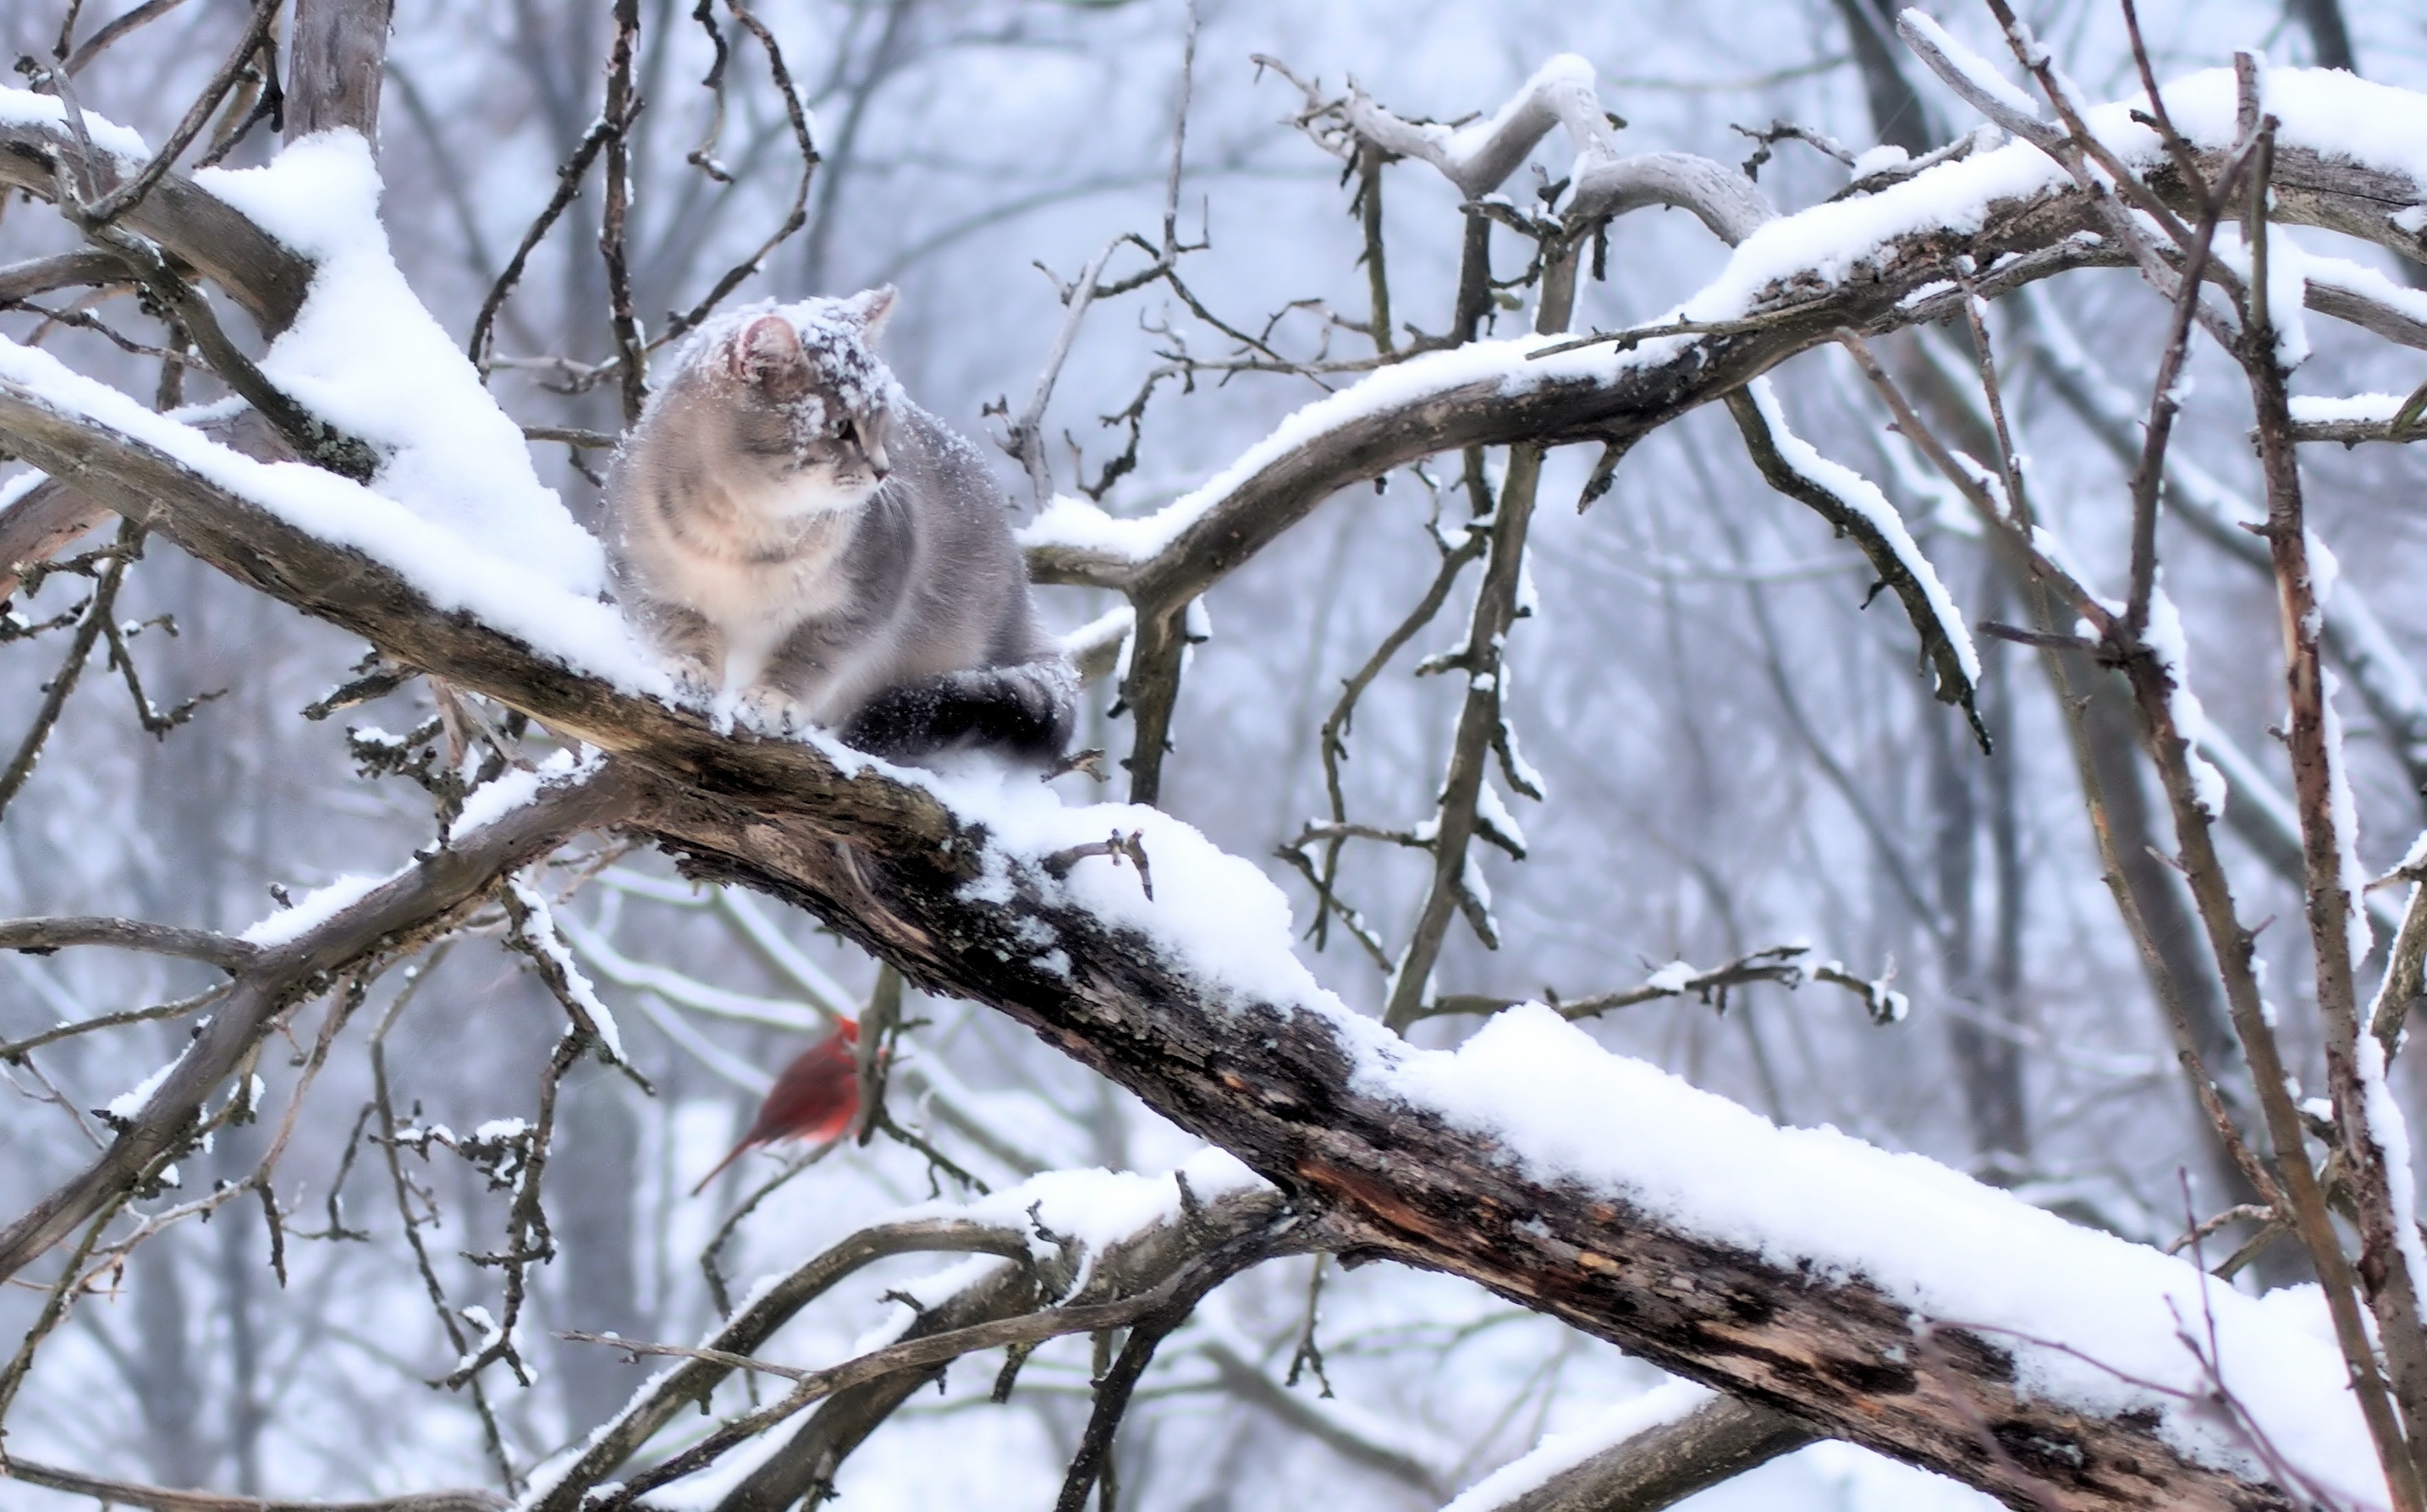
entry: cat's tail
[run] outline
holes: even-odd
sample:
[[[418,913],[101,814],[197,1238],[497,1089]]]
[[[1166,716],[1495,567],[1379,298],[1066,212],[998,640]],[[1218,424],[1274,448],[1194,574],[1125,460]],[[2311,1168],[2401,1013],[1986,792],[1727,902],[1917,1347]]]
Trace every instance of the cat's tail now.
[[[950,749],[985,747],[1019,759],[1050,765],[1064,756],[1073,726],[1078,686],[1075,669],[1059,654],[1034,661],[947,674],[881,690],[845,723],[841,738],[855,748],[893,760],[914,760]]]

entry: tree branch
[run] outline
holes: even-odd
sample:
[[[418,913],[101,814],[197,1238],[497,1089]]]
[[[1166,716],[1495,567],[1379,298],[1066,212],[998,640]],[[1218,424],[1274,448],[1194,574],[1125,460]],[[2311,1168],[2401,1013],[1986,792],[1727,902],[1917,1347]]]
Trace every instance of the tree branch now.
[[[92,917],[57,917],[0,921],[0,949],[46,953],[65,946],[100,945],[203,961],[239,975],[258,959],[262,948],[243,939],[213,933],[122,919]]]

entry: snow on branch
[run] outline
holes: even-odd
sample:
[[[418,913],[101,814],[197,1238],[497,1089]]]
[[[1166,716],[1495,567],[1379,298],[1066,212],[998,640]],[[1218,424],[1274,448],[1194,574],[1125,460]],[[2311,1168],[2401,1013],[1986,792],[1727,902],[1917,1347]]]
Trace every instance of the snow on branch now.
[[[498,875],[548,850],[573,831],[611,819],[631,795],[628,781],[611,772],[569,765],[546,781],[521,772],[484,789],[479,812],[468,811],[448,845],[437,846],[388,878],[350,878],[307,897],[246,934],[249,951],[225,951],[235,981],[191,1045],[130,1104],[109,1146],[89,1169],[57,1188],[0,1232],[0,1276],[13,1276],[121,1194],[179,1156],[191,1135],[197,1112],[268,1034],[281,1011],[364,963],[409,952],[486,895]]]
[[[0,349],[0,429],[13,448],[259,590],[370,638],[388,654],[618,753],[604,777],[465,836],[271,953],[286,964],[397,922],[386,909],[468,897],[569,825],[614,817],[676,853],[692,875],[748,883],[806,907],[924,985],[995,1005],[1326,1214],[1350,1248],[1461,1276],[1717,1389],[1753,1395],[1821,1428],[2024,1500],[2049,1485],[2081,1504],[2288,1507],[2310,1489],[2365,1508],[2383,1495],[2340,1358],[2309,1328],[2154,1251],[2079,1227],[1925,1160],[1882,1152],[1832,1130],[1787,1130],[1604,1049],[1547,1008],[1512,1008],[1454,1052],[1414,1049],[1324,991],[1292,951],[1288,905],[1258,870],[1151,808],[1067,809],[1026,777],[900,773],[821,744],[730,737],[663,703],[615,617],[575,591],[483,556],[408,508],[314,469],[256,463],[23,349]],[[1204,489],[1147,522],[1060,516],[1098,534],[1091,563],[1167,602],[1230,570],[1340,486],[1442,449],[1518,440],[1631,440],[1842,329],[1894,330],[1960,268],[2061,249],[2044,270],[2121,257],[2076,234],[2094,228],[2073,183],[2028,146],[1953,160],[1882,191],[1769,222],[1676,317],[1717,327],[1539,357],[1541,340],[1485,343],[1405,363],[1298,415]],[[269,985],[232,1000],[140,1115],[171,1117],[235,1064],[226,1053],[274,1004]],[[106,1166],[0,1238],[0,1257],[21,1260],[67,1230],[57,1216],[127,1170]],[[1049,866],[1111,827],[1152,856],[1154,896],[1103,857]],[[2305,1485],[2267,1484],[2280,1455]],[[2011,1452],[1983,1457],[1980,1423]]]
[[[997,1392],[1008,1395],[1026,1349],[1057,1333],[1098,1326],[1093,1318],[1137,1314],[1203,1258],[1246,1242],[1261,1255],[1280,1254],[1306,1243],[1281,1195],[1215,1151],[1172,1173],[1155,1176],[1088,1172],[1053,1172],[968,1205],[927,1204],[862,1228],[785,1275],[759,1281],[729,1319],[694,1347],[620,1344],[637,1353],[681,1360],[653,1379],[576,1452],[540,1472],[522,1504],[530,1512],[571,1512],[692,1402],[706,1402],[718,1383],[737,1370],[758,1370],[795,1380],[796,1389],[775,1406],[731,1420],[699,1445],[621,1482],[624,1494],[669,1485],[710,1466],[728,1451],[822,1402],[793,1439],[750,1471],[742,1486],[756,1504],[789,1505],[810,1489],[794,1477],[832,1476],[842,1455],[954,1358],[989,1348],[1013,1348]],[[918,1252],[994,1257],[907,1289],[914,1309],[893,1339],[836,1366],[814,1372],[758,1361],[754,1354],[804,1308],[861,1268],[883,1259]],[[855,1423],[859,1430],[837,1447],[831,1439],[836,1424]]]
[[[1548,1437],[1538,1447],[1474,1484],[1442,1512],[1563,1512],[1577,1507],[1662,1508],[1814,1441],[1812,1433],[1794,1421],[1760,1406],[1679,1381],[1618,1405],[1575,1430]]]
[[[1745,177],[1708,158],[1672,152],[1620,154],[1613,135],[1614,119],[1602,106],[1591,63],[1570,54],[1547,61],[1491,118],[1458,127],[1405,120],[1384,109],[1352,83],[1341,112],[1353,134],[1389,155],[1426,161],[1472,201],[1495,191],[1555,126],[1565,131],[1574,154],[1567,189],[1556,206],[1572,220],[1588,221],[1657,204],[1686,208],[1725,242],[1734,246],[1776,212]]]
[[[1151,603],[1193,597],[1295,523],[1332,492],[1443,450],[1544,436],[1625,447],[1678,413],[1720,396],[1845,328],[1873,334],[1943,317],[1959,304],[1966,277],[1988,298],[2068,268],[2129,263],[2085,191],[2038,147],[2022,142],[1945,162],[1881,189],[1760,221],[1700,293],[1633,332],[1561,341],[1528,336],[1416,355],[1301,409],[1200,487],[1148,516],[1118,519],[1088,501],[1059,496],[1021,533],[1037,580],[1116,588]],[[2427,98],[2367,85],[2386,129],[2356,131],[2333,91],[2357,81],[2297,69],[2270,73],[2270,106],[2286,112],[2275,179],[2281,218],[2354,232],[2416,255],[2427,248],[2401,223],[2427,199],[2427,171],[2403,138],[2427,141]],[[2204,155],[2233,149],[2234,84],[2229,71],[2194,75],[2167,89],[2168,106]],[[2175,192],[2159,142],[2118,104],[2092,111],[2093,124],[2161,189]],[[2377,325],[2407,312],[2376,290],[2363,298],[2337,270],[2310,268],[2307,302]]]
[[[1767,380],[1756,380],[1728,398],[1729,407],[1754,462],[1772,487],[1819,512],[1842,535],[1851,537],[1879,575],[1873,595],[1882,587],[1896,593],[1921,640],[1924,657],[1935,671],[1935,697],[1962,707],[1984,750],[1990,739],[1976,704],[1981,666],[1962,614],[1892,505],[1875,484],[1842,464],[1831,462],[1790,431]]]
[[[2346,579],[2322,606],[2321,641],[2374,717],[2392,737],[2392,748],[2415,785],[2427,784],[2427,686],[2379,619],[2365,591]],[[2129,466],[2141,448],[2138,407],[2092,356],[2065,318],[2045,301],[2034,301],[2030,308],[2033,343],[2058,395],[2119,461]],[[2255,571],[2272,571],[2267,546],[2246,528],[2264,517],[2258,505],[2175,449],[2164,459],[2165,499],[2170,510],[2206,542]],[[2320,267],[2335,260],[2311,258],[2311,302],[2317,300]],[[2417,301],[2427,318],[2427,297],[2395,286],[2386,291]],[[2288,800],[2275,805],[2287,820],[2292,817]],[[2304,402],[2295,398],[2293,413],[2298,419]]]

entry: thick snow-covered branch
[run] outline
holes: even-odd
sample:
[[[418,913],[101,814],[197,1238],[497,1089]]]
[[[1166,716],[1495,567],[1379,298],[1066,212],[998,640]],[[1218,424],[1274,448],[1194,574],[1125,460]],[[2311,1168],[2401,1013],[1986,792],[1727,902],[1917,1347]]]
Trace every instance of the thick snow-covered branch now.
[[[1968,276],[1987,294],[2078,267],[2127,265],[2083,191],[2036,147],[2021,142],[1942,164],[1871,194],[1828,203],[1758,224],[1701,292],[1617,342],[1545,355],[1541,338],[1489,341],[1409,359],[1301,410],[1201,487],[1148,516],[1121,520],[1083,500],[1058,497],[1022,535],[1037,579],[1116,588],[1148,605],[1185,603],[1273,541],[1334,492],[1444,450],[1529,439],[1598,442],[1624,448],[1681,413],[1720,397],[1845,328],[1874,334],[1944,317]],[[2416,256],[2422,243],[2402,226],[2427,195],[2392,144],[2403,130],[2427,135],[2427,99],[2338,76],[2279,69],[2270,74],[2270,106],[2285,118],[2274,179],[2278,219],[2349,232]],[[2212,71],[2169,89],[2169,106],[2209,168],[2233,147],[2233,78]],[[2093,112],[2094,123],[2161,193],[2183,193],[2155,137],[2115,106]],[[2407,314],[2380,290],[2364,296],[2333,268],[2308,284],[2309,301],[2330,315]],[[2337,89],[2365,89],[2386,129],[2354,139]]]
[[[2228,1335],[2229,1383],[2285,1440],[2365,1454],[2331,1352],[2228,1293],[2207,1300],[2191,1267],[2057,1220],[1922,1162],[1876,1155],[1847,1140],[1785,1131],[1602,1050],[1549,1013],[1505,1014],[1456,1056],[1413,1051],[1320,990],[1290,953],[1287,907],[1258,872],[1151,809],[1067,811],[1023,778],[1000,788],[839,767],[828,747],[719,735],[706,723],[495,627],[369,553],[323,539],[160,449],[2,382],[0,424],[41,464],[67,472],[240,578],[372,639],[394,655],[614,750],[655,777],[630,820],[709,872],[771,889],[808,907],[932,988],[993,1003],[1288,1188],[1334,1206],[1366,1248],[1468,1276],[1706,1382],[1784,1407],[1829,1430],[2010,1491],[2012,1472],[1980,1450],[1969,1423],[1982,1416],[2050,1449],[2029,1472],[2061,1479],[2086,1505],[2148,1495],[2216,1506],[2249,1495],[2250,1462],[2192,1409],[2021,1341],[2029,1334],[2205,1399],[2198,1364],[2175,1339],[2175,1310],[2213,1306]],[[1155,868],[1151,902],[1129,871],[1083,862],[1057,878],[1044,861],[1110,823],[1138,832]],[[1911,1351],[1914,1311],[1968,1325],[1942,1342],[1958,1370],[1923,1370]],[[1662,1163],[1684,1147],[1731,1162],[1718,1178]],[[2064,1277],[2061,1297],[2012,1291],[2014,1276]],[[254,481],[236,458],[194,454],[224,479]],[[1883,1234],[1964,1236],[1883,1249]]]
[[[1152,809],[1066,810],[1025,775],[950,779],[891,771],[829,745],[731,734],[655,696],[671,691],[612,614],[565,580],[464,549],[463,537],[377,492],[303,466],[257,463],[21,349],[0,349],[0,432],[28,459],[241,580],[622,758],[579,791],[616,797],[530,821],[533,848],[573,825],[620,816],[708,875],[744,882],[801,903],[929,987],[991,1003],[1330,1217],[1352,1249],[1459,1275],[1717,1388],[2019,1500],[2047,1489],[2072,1505],[2289,1506],[2312,1488],[2269,1485],[2258,1432],[2320,1492],[2366,1507],[2382,1496],[2337,1357],[2309,1330],[2155,1252],[2081,1229],[1922,1160],[1884,1154],[1831,1132],[1786,1130],[1600,1048],[1547,1009],[1511,1009],[1454,1052],[1414,1050],[1324,992],[1291,952],[1288,908],[1257,870]],[[1199,493],[1145,522],[1052,512],[1036,538],[1077,579],[1098,571],[1154,603],[1184,601],[1344,484],[1458,445],[1637,437],[1838,331],[1909,324],[1969,260],[2046,255],[2046,270],[2118,258],[2093,239],[2077,191],[2029,148],[1952,161],[1881,192],[1773,222],[1746,240],[1721,277],[1677,313],[1699,329],[1544,355],[1540,340],[1490,343],[1407,363],[1302,414]],[[506,845],[484,872],[447,849],[360,901],[366,930],[394,888],[481,888],[524,850]],[[232,1002],[158,1094],[200,1100],[242,1015]],[[1108,823],[1133,834],[1153,863],[1154,896],[1111,862],[1048,863],[1102,837]],[[20,1259],[65,1230],[38,1213],[8,1236]]]

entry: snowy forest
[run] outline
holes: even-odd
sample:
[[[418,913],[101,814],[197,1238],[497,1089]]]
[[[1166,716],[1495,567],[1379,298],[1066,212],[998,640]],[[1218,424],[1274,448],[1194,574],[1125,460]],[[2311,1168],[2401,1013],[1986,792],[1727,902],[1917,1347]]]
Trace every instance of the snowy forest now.
[[[2406,1020],[2427,980],[2427,604],[2399,587],[2426,558],[2427,20],[2380,0],[0,0],[0,1507],[205,1512],[777,1512],[796,1506],[1573,1511],[2160,1507],[2427,1512],[2427,1252],[2408,1130],[2427,1102]],[[983,451],[1080,698],[1071,754],[1046,772],[979,751],[900,765],[700,696],[616,600],[599,536],[619,446],[694,340],[732,311],[892,287],[880,350],[903,391]],[[809,1139],[770,1124],[779,1072],[824,1057],[843,1110]]]

